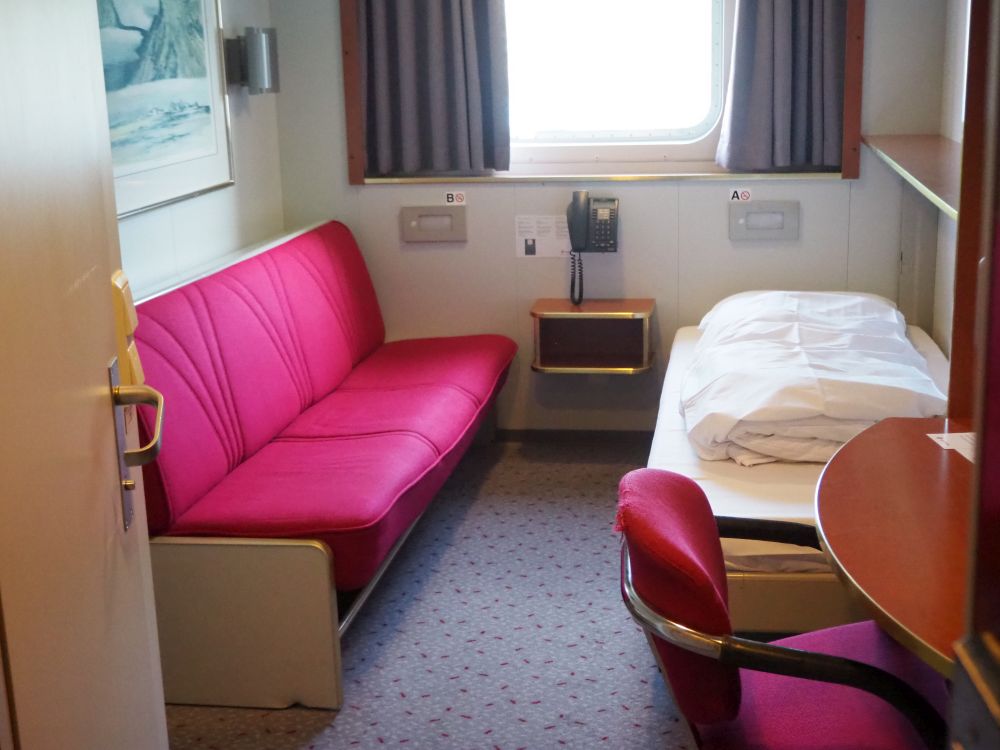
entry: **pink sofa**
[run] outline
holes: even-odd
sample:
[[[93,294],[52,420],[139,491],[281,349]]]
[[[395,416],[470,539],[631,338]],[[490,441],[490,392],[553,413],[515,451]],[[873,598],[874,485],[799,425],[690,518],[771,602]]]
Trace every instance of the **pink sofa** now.
[[[164,446],[156,462],[144,470],[148,519],[151,535],[319,539],[331,549],[336,589],[348,591],[365,587],[398,540],[425,509],[466,450],[503,384],[517,346],[503,335],[475,335],[384,342],[384,326],[375,292],[356,242],[344,224],[330,222],[200,280],[139,304],[136,339],[148,383],[165,394]],[[143,412],[140,426],[148,430],[151,413]]]

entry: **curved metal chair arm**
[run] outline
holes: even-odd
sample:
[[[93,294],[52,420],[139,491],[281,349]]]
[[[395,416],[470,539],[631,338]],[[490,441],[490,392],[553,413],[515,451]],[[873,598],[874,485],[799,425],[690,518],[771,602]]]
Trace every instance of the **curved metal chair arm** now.
[[[670,620],[660,615],[643,600],[634,587],[627,545],[623,541],[623,558],[624,568],[623,585],[626,606],[636,621],[645,629],[676,646],[736,667],[845,685],[866,691],[888,702],[909,720],[930,750],[945,750],[947,739],[947,725],[941,716],[921,694],[895,675],[868,664],[850,659],[794,649],[731,636],[718,636],[706,634]]]
[[[720,662],[737,667],[855,687],[877,696],[893,706],[910,721],[930,750],[945,750],[947,739],[947,724],[932,705],[917,691],[897,676],[874,666],[851,659],[773,645],[731,636],[725,637],[720,657]]]
[[[720,537],[727,538],[749,539],[784,543],[810,547],[821,550],[816,528],[812,525],[794,522],[722,516],[715,516]]]

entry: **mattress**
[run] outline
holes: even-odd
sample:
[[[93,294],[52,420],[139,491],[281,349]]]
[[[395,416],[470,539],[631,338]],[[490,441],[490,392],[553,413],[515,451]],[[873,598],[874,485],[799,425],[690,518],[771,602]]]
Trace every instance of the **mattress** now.
[[[730,460],[708,461],[699,458],[689,440],[679,405],[681,384],[701,333],[697,327],[680,327],[674,338],[664,382],[648,466],[677,472],[692,478],[703,488],[716,515],[791,521],[814,524],[815,487],[824,465],[819,463],[771,463],[745,468]],[[728,570],[747,572],[825,572],[830,570],[823,553],[810,548],[751,540],[723,539],[723,550]],[[941,350],[923,330],[909,325],[908,335],[915,348],[926,359],[931,376],[942,391],[947,392],[949,365]]]

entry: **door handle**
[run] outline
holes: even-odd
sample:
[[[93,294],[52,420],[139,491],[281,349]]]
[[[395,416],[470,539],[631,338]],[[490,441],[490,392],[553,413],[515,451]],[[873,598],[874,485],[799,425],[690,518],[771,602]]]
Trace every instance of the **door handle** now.
[[[156,458],[160,450],[162,442],[162,425],[164,402],[164,397],[159,391],[147,385],[116,385],[112,388],[114,403],[121,406],[142,404],[156,407],[156,416],[153,436],[148,444],[137,449],[123,451],[122,457],[126,465],[130,467],[137,467],[151,462]]]

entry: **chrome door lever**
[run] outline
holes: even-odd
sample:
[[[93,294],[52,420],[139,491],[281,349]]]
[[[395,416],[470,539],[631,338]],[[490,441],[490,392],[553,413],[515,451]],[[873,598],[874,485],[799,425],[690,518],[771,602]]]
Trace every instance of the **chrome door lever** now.
[[[155,389],[145,385],[121,385],[118,360],[115,356],[109,366],[109,383],[111,387],[119,471],[119,490],[122,512],[123,530],[128,531],[134,516],[133,492],[136,488],[136,481],[130,477],[131,467],[141,466],[154,460],[160,451],[162,441],[163,395]],[[140,404],[156,406],[154,433],[148,444],[137,449],[126,450],[126,407]],[[131,415],[132,421],[136,417]]]
[[[162,424],[164,399],[162,393],[147,385],[114,385],[112,391],[115,405],[121,406],[142,404],[156,407],[156,416],[153,436],[148,444],[135,450],[127,450],[123,452],[123,459],[126,465],[132,467],[142,466],[154,460],[160,451],[162,440]]]

